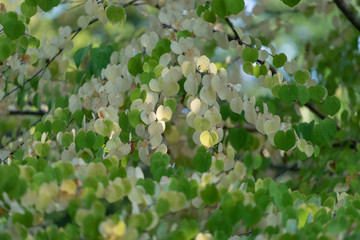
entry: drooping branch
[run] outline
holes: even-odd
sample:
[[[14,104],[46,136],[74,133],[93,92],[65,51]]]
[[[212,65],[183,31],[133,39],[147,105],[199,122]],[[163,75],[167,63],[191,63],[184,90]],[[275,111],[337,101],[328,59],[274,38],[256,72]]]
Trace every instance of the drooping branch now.
[[[360,31],[360,18],[354,14],[354,13],[346,3],[342,0],[334,0],[334,2],[337,6],[342,12],[346,18],[350,21],[357,30]]]

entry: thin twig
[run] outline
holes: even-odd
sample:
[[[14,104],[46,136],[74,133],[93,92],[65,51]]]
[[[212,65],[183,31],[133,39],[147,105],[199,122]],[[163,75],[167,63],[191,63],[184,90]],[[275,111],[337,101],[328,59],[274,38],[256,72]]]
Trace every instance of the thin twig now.
[[[360,30],[360,18],[354,14],[354,13],[346,3],[342,0],[334,0],[334,2],[337,6],[342,12],[344,15],[352,24],[359,32]]]

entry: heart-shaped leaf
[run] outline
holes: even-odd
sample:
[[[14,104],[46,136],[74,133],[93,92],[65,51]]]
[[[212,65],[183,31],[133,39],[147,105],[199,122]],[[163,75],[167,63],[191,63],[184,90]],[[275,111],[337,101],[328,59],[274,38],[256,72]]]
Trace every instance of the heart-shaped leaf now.
[[[297,5],[300,1],[301,0],[282,0],[283,2],[283,3],[292,8],[293,7]]]
[[[39,157],[43,157],[47,156],[50,152],[50,145],[48,143],[44,143],[38,142],[37,144],[36,142],[35,148],[35,152]]]
[[[274,139],[275,146],[282,150],[287,151],[288,151],[295,145],[296,141],[295,135],[293,130],[289,130],[285,132],[283,131],[279,131],[275,134]]]
[[[309,79],[310,81],[310,72],[306,70],[298,70],[295,74],[295,81],[300,84],[305,84]]]
[[[333,96],[329,97],[327,97],[323,104],[324,104],[324,107],[327,114],[331,116],[335,115],[340,109],[341,106],[340,101],[337,97]]]
[[[283,53],[279,54],[278,54],[273,57],[273,65],[277,68],[279,68],[283,66],[287,60],[287,56]]]
[[[201,133],[200,138],[200,142],[206,147],[211,147],[216,144],[216,143],[218,140],[218,136],[216,132],[214,131],[208,132],[210,131],[205,131]]]
[[[227,11],[231,13],[232,14],[236,15],[241,11],[242,11],[245,5],[244,0],[226,0],[225,3]]]
[[[310,96],[311,99],[318,102],[323,99],[326,93],[326,89],[322,86],[318,85],[316,86],[312,86],[309,88]]]
[[[307,87],[298,85],[297,87],[298,91],[298,101],[302,104],[304,105],[305,104],[309,101],[310,97],[309,91]]]
[[[243,51],[242,54],[242,58],[243,56],[244,61],[252,62],[253,63],[257,61],[258,57],[259,54],[257,49],[255,48],[246,47]]]
[[[286,85],[282,85],[279,90],[278,94],[279,94],[280,99],[286,103],[290,104],[290,103],[294,102],[294,101],[298,96],[298,90],[296,86],[297,85],[291,84],[290,86]]]
[[[206,149],[204,146],[200,146],[202,147],[199,147],[195,156],[194,155],[193,164],[193,168],[198,171],[202,173],[207,171],[210,169],[211,165],[211,153],[206,151]]]

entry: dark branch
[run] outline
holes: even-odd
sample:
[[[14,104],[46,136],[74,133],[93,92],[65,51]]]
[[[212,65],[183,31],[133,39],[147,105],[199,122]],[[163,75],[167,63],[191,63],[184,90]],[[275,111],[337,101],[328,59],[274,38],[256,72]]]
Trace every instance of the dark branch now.
[[[321,119],[325,119],[327,116],[320,112],[316,107],[316,106],[309,102],[304,105],[307,107],[316,115]]]
[[[359,32],[360,30],[360,18],[355,15],[354,13],[346,3],[342,0],[334,0],[334,2],[337,6],[342,12],[345,16],[353,25]]]
[[[9,115],[33,115],[42,116],[48,113],[48,112],[40,110],[41,111],[32,111],[24,110],[26,111],[21,111],[13,110],[15,111],[11,111],[10,110]]]

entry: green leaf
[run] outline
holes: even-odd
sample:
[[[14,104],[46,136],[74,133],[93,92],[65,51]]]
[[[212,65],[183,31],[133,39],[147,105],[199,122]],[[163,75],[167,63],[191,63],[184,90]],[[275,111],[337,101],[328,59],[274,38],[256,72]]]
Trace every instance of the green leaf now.
[[[26,1],[22,3],[20,7],[21,11],[27,18],[31,18],[33,16],[37,13],[37,9],[36,6],[29,5]]]
[[[94,132],[92,131],[90,131],[86,133],[83,131],[81,131],[76,135],[75,140],[75,144],[81,149],[87,148],[91,149],[94,145],[96,141],[96,136]]]
[[[294,102],[298,95],[298,90],[295,84],[291,84],[290,86],[286,84],[280,87],[279,90],[278,95],[279,93],[279,98],[286,103],[290,104]]]
[[[337,97],[333,96],[329,97],[327,97],[323,104],[326,112],[328,115],[333,116],[340,110],[341,105],[340,101]]]
[[[109,44],[108,46],[104,47],[95,48],[91,49],[90,53],[91,59],[95,66],[95,71],[96,76],[99,76],[103,68],[106,68],[107,65],[110,61],[111,54],[112,54],[114,50],[113,49]]]
[[[310,95],[307,87],[305,86],[298,85],[297,87],[298,91],[298,99],[300,103],[304,105],[305,104],[310,100]]]
[[[4,36],[0,36],[0,61],[5,61],[11,54],[11,50],[10,46],[11,42],[8,38]]]
[[[276,76],[270,76],[266,77],[266,78],[264,83],[266,88],[272,89],[274,85],[275,86],[277,84],[279,84],[279,78]]]
[[[128,63],[128,69],[129,73],[133,75],[134,76],[143,72],[143,65],[140,57],[134,57],[130,59]]]
[[[295,144],[296,142],[296,138],[293,130],[289,130],[285,132],[283,131],[279,131],[275,134],[274,139],[275,145],[280,149],[286,151],[290,150]]]
[[[215,184],[207,184],[205,188],[200,193],[200,195],[203,200],[207,205],[211,205],[217,203],[220,199],[220,197],[218,189],[217,189]]]
[[[28,228],[32,226],[33,222],[33,216],[30,211],[27,210],[26,209],[24,214],[17,213],[19,212],[14,212],[12,215],[12,220],[13,224],[18,223],[22,224],[23,225]]]
[[[212,11],[206,11],[203,16],[204,20],[211,23],[215,23],[216,21],[216,16],[214,12]]]
[[[297,5],[300,1],[301,0],[282,0],[283,2],[283,3],[292,8],[293,7]]]
[[[295,74],[295,81],[300,84],[301,84],[301,85],[306,83],[306,82],[310,80],[310,72],[306,70],[298,70]]]
[[[166,100],[164,106],[167,106],[171,108],[172,112],[175,112],[176,106],[176,100],[172,98],[170,98]]]
[[[170,203],[167,199],[161,198],[159,198],[155,206],[155,209],[157,213],[161,216],[165,215],[170,209]]]
[[[126,20],[126,15],[125,11],[123,7],[117,7],[113,5],[110,5],[106,10],[106,14],[110,21],[115,22],[125,22]]]
[[[245,62],[243,65],[243,70],[246,74],[250,75],[254,75],[254,68],[253,64],[249,62]]]
[[[287,60],[287,56],[283,53],[279,54],[276,54],[273,58],[273,65],[277,68],[279,68],[283,66]]]
[[[23,22],[14,18],[9,17],[7,18],[6,18],[2,25],[3,25],[4,31],[7,37],[8,37],[13,40],[17,39],[22,36],[25,32],[25,26]]]
[[[180,40],[180,38],[183,38],[181,37],[185,38],[190,37],[193,35],[187,30],[183,30],[185,31],[177,31],[177,39]]]
[[[76,146],[80,148],[80,149],[84,149],[86,146],[86,133],[83,131],[81,131],[77,133],[75,137],[75,142]]]
[[[226,0],[225,3],[227,11],[231,13],[232,14],[236,15],[241,12],[244,8],[245,5],[244,0]]]
[[[207,221],[207,226],[211,233],[214,234],[219,232],[223,232],[226,236],[225,239],[228,239],[231,235],[233,231],[231,220],[230,221],[229,217],[225,216],[220,212],[222,211],[217,210],[210,216],[208,222]]]
[[[204,146],[200,146],[197,151],[196,155],[194,156],[193,163],[193,168],[198,171],[202,173],[203,173],[209,170],[211,166],[212,158],[211,153],[206,151],[206,149]]]
[[[60,0],[36,0],[37,4],[43,11],[47,12],[60,3]]]
[[[244,213],[243,218],[244,223],[249,227],[250,227],[254,225],[260,221],[262,217],[262,213],[260,208],[256,206],[253,208],[250,204],[246,206],[243,213]]]
[[[255,48],[251,48],[247,46],[243,51],[242,54],[242,58],[243,56],[244,61],[249,61],[247,62],[255,63],[258,59],[258,50]]]
[[[311,99],[318,102],[322,99],[323,99],[326,93],[326,89],[322,86],[320,85],[316,85],[318,86],[312,86],[309,88],[310,96]]]
[[[228,138],[232,146],[238,151],[245,146],[247,139],[248,134],[246,130],[244,128],[238,127],[240,128],[230,128]]]
[[[153,181],[154,180],[152,180],[148,178],[144,179],[146,180],[142,179],[138,179],[137,183],[135,184],[138,185],[143,186],[144,188],[146,193],[150,195],[153,195],[155,192],[155,185]]]
[[[50,152],[50,145],[48,143],[44,143],[38,142],[37,144],[36,142],[35,148],[35,152],[39,157],[43,157],[47,156]]]
[[[225,17],[227,15],[226,6],[226,1],[224,0],[212,0],[211,3],[211,9],[214,13],[220,17]]]
[[[53,125],[52,123],[52,128],[53,132],[57,134],[57,133],[61,132],[65,132],[66,130],[67,125],[66,125],[65,121],[61,120],[54,120]]]
[[[128,114],[129,122],[135,129],[136,127],[139,123],[141,123],[140,113],[138,109],[134,109]]]
[[[77,50],[74,54],[74,61],[77,68],[79,68],[80,64],[84,57],[86,52],[91,48],[91,45],[86,46],[88,47],[84,47]]]

